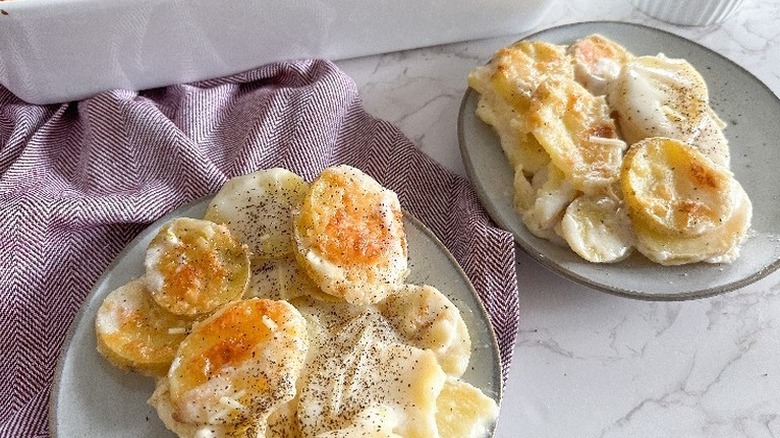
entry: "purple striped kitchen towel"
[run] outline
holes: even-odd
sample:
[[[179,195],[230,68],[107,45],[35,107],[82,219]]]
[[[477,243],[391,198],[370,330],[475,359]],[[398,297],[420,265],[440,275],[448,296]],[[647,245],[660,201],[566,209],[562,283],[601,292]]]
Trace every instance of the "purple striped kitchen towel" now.
[[[397,128],[364,112],[355,83],[328,60],[307,60],[272,64],[230,77],[139,92],[110,91],[79,102],[45,106],[27,105],[0,86],[0,312],[0,437],[36,437],[48,435],[47,415],[49,395],[58,356],[68,328],[93,284],[125,245],[147,225],[178,206],[217,191],[227,178],[264,168],[283,166],[310,180],[328,165],[343,163],[358,167],[398,193],[402,206],[428,226],[451,251],[473,283],[488,310],[498,340],[506,377],[517,329],[519,311],[512,236],[491,224],[467,180],[449,172],[418,150]]]

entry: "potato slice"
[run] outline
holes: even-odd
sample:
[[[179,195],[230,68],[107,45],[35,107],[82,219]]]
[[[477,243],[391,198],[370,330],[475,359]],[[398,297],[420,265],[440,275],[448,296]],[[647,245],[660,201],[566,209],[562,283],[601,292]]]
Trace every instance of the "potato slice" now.
[[[643,56],[632,59],[626,66],[608,96],[609,103],[617,112],[621,131],[628,143],[632,144],[649,137],[667,137],[676,139],[695,146],[713,161],[728,168],[729,158],[728,143],[722,131],[724,125],[709,105],[709,92],[705,81],[698,71],[686,60],[670,58],[660,54],[656,56]]]
[[[436,419],[439,435],[443,437],[478,438],[489,436],[489,428],[495,421],[499,413],[499,409],[497,403],[477,388],[466,382],[449,376],[437,400],[437,408]]]
[[[731,217],[735,206],[732,187],[736,183],[730,171],[715,164],[694,148],[680,141],[667,138],[655,137],[638,142],[631,147],[624,159],[621,181],[622,192],[633,221],[657,232],[684,237],[695,237],[720,226]]]
[[[731,263],[739,256],[741,244],[745,241],[752,217],[752,205],[747,195],[739,184],[735,182],[732,186],[732,197],[736,199],[734,213],[721,225],[701,234],[691,237],[681,237],[675,234],[661,233],[647,227],[641,223],[634,223],[634,231],[636,238],[636,247],[641,253],[654,262],[664,265],[676,265],[699,262],[716,263]]]
[[[292,238],[292,208],[298,208],[308,187],[303,178],[288,170],[280,168],[272,168],[229,179],[212,199],[204,216],[207,220],[226,225],[238,240],[247,245],[253,260],[277,258],[292,254],[295,248]]]
[[[550,76],[574,78],[573,68],[569,59],[566,55],[565,47],[540,41],[523,40],[512,45],[498,50],[493,56],[489,63],[473,70],[468,77],[469,85],[483,95],[493,95],[507,103],[522,114],[528,109],[534,91],[543,80]]]
[[[533,95],[534,99],[528,114],[528,122],[534,135],[550,156],[552,163],[564,173],[575,189],[588,193],[595,193],[601,191],[619,178],[622,156],[626,148],[626,143],[617,138],[616,125],[609,115],[610,111],[603,97],[595,97],[575,81],[555,78],[546,80],[541,83]]]
[[[428,349],[434,352],[442,368],[447,374],[459,377],[466,371],[471,355],[471,342],[467,327],[457,307],[443,294],[437,289],[428,285],[417,285],[407,284],[378,304],[380,311],[389,321],[404,342],[419,348]]]
[[[245,298],[262,298],[290,300],[301,297],[309,297],[324,301],[339,301],[339,298],[323,292],[306,273],[293,256],[276,259],[259,261],[253,264],[251,269],[252,275],[245,294]]]
[[[621,186],[631,219],[637,249],[651,260],[664,265],[672,265],[702,261],[716,263],[733,261],[739,253],[739,247],[744,240],[752,218],[752,205],[742,186],[734,179],[730,171],[714,163],[693,147],[680,141],[667,138],[648,138],[632,146],[626,155],[621,180]]]
[[[427,438],[436,435],[436,400],[444,384],[446,376],[432,351],[421,349],[393,340],[392,332],[381,315],[368,313],[363,317],[351,319],[341,328],[318,340],[317,355],[309,362],[307,374],[300,381],[298,416],[304,436],[314,436],[331,430],[351,427],[365,410],[373,406],[388,406],[392,414],[393,433],[410,438]]]
[[[519,197],[522,192],[524,198],[528,196],[527,187],[521,191],[516,189],[516,205],[523,221],[530,232],[538,237],[548,239],[556,239],[555,229],[558,225],[569,203],[579,195],[578,191],[574,189],[564,173],[551,163],[544,170],[536,173],[531,182],[531,188],[534,189],[533,203],[529,208],[524,210],[520,208]],[[522,188],[523,181],[515,178],[515,188]],[[523,203],[529,202],[523,199]]]
[[[533,174],[549,162],[548,154],[531,133],[525,119],[533,92],[542,80],[551,75],[560,75],[573,78],[573,70],[563,47],[543,42],[529,41],[521,41],[514,45],[497,51],[489,63],[473,70],[468,77],[469,85],[480,93],[480,97],[476,113],[479,118],[496,129],[503,150],[512,167],[522,165],[526,173]]]
[[[160,377],[166,374],[177,350],[191,328],[193,319],[167,312],[154,301],[146,288],[146,281],[142,278],[138,278],[112,291],[103,301],[97,312],[95,323],[98,351],[114,365],[140,373]]]
[[[316,435],[316,438],[352,438],[356,437],[375,438],[402,438],[404,437],[393,432],[397,421],[392,408],[386,405],[371,405],[353,417],[346,427],[322,433]]]
[[[295,383],[303,368],[308,348],[307,322],[295,307],[285,301],[261,299],[247,299],[228,304],[198,324],[181,344],[168,373],[171,403],[175,418],[184,423],[201,424],[237,424],[254,417],[266,418],[277,407],[293,399],[296,394]]]
[[[403,215],[397,195],[358,169],[344,165],[325,169],[312,184],[299,211],[294,212],[294,231],[297,247],[296,258],[307,273],[323,291],[354,304],[376,303],[401,284],[408,273],[407,243],[402,220]]]
[[[267,415],[251,416],[241,422],[233,424],[202,424],[182,421],[178,416],[171,401],[169,380],[166,378],[156,380],[155,389],[147,403],[155,408],[160,419],[166,427],[181,438],[221,437],[230,438],[246,438],[273,437],[268,432]],[[281,435],[285,438],[296,438],[292,435]]]
[[[193,316],[210,313],[223,304],[240,298],[244,292],[249,281],[250,267],[247,250],[239,241],[235,239],[227,227],[210,221],[181,217],[173,220],[163,226],[149,244],[145,257],[145,261],[147,286],[156,302],[171,313]]]
[[[503,152],[513,168],[521,165],[524,171],[532,175],[549,163],[550,157],[535,137],[530,132],[525,121],[524,115],[521,114],[501,99],[490,100],[487,96],[481,96],[476,112],[477,116],[486,123],[494,127],[498,136]]]
[[[622,46],[599,34],[593,34],[576,41],[568,47],[567,53],[571,54],[576,80],[595,95],[606,95],[609,87],[619,76],[624,66],[633,56]]]
[[[607,196],[593,197],[584,195],[577,198],[569,204],[561,221],[560,234],[567,242],[572,250],[586,260],[595,263],[607,263],[616,262],[624,259],[630,254],[633,247],[629,221],[618,200]]]

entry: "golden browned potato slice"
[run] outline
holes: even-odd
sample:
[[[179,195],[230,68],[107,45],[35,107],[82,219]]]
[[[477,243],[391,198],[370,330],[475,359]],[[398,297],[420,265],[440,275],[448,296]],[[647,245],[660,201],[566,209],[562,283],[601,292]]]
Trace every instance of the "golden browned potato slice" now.
[[[721,225],[697,236],[690,237],[660,233],[648,228],[643,223],[635,224],[636,246],[639,251],[651,260],[663,265],[675,265],[691,263],[702,261],[709,263],[732,263],[739,255],[741,246],[746,239],[752,216],[752,205],[747,195],[739,184],[735,184],[732,188],[734,197],[738,199],[734,214]]]
[[[638,250],[650,259],[660,264],[669,265],[698,262],[730,262],[736,258],[750,224],[752,213],[752,206],[746,193],[728,170],[714,163],[693,147],[677,140],[665,138],[649,138],[632,146],[626,156],[621,181],[621,186],[630,216]]]
[[[606,95],[610,85],[620,74],[624,65],[633,57],[623,46],[599,34],[593,34],[576,41],[569,46],[567,52],[571,55],[576,79],[579,82],[595,95]]]
[[[241,297],[245,290],[249,280],[250,268],[248,253],[245,246],[235,238],[227,227],[210,221],[188,218],[178,218],[164,225],[150,243],[147,250],[145,260],[147,286],[156,302],[161,306],[172,313],[191,316],[205,314],[213,311],[221,305]]]
[[[569,59],[566,54],[565,46],[556,45],[540,41],[523,40],[512,45],[498,50],[487,65],[478,67],[471,72],[468,79],[469,85],[481,94],[486,95],[494,95],[503,100],[516,110],[522,113],[529,107],[531,98],[534,91],[542,81],[551,76],[557,77],[574,78],[573,68]]]
[[[586,193],[600,192],[617,180],[619,176],[622,157],[627,145],[617,137],[616,127],[609,114],[610,111],[603,97],[595,97],[574,80],[550,79],[541,83],[534,93],[534,99],[528,114],[528,122],[534,135],[550,156],[552,163],[563,172],[575,188]]]
[[[399,201],[395,193],[383,187],[371,177],[356,168],[343,165],[325,169],[316,180],[312,182],[299,211],[295,213],[294,227],[297,249],[296,258],[308,274],[323,291],[354,304],[376,303],[401,284],[408,273],[407,246]]]
[[[112,291],[103,301],[97,312],[95,323],[98,351],[116,366],[152,376],[165,376],[177,350],[193,323],[192,319],[170,313],[157,305],[148,292],[143,278],[138,278]]]
[[[481,94],[476,113],[479,118],[496,129],[503,149],[512,167],[520,165],[530,176],[549,162],[549,156],[530,132],[525,120],[533,92],[544,79],[551,76],[574,78],[573,70],[564,47],[536,41],[521,41],[511,46],[498,50],[488,64],[476,68],[469,74],[468,81],[470,86]]]
[[[285,301],[261,299],[248,299],[227,304],[209,317],[196,325],[181,345],[174,359],[167,377],[170,385],[170,397],[174,418],[183,423],[198,424],[237,424],[254,417],[266,418],[277,407],[293,399],[296,393],[295,383],[303,368],[308,348],[306,321],[297,309]]]
[[[639,222],[659,232],[689,237],[696,236],[719,226],[730,218],[735,207],[731,187],[735,182],[730,171],[715,164],[694,148],[680,141],[661,137],[653,137],[634,144],[624,158],[621,185],[625,200],[634,221]]]

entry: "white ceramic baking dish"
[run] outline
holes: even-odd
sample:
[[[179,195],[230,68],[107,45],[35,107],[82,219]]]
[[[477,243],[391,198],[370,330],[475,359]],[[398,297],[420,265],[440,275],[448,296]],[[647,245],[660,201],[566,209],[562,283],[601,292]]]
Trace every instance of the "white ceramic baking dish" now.
[[[227,75],[283,59],[318,57],[334,60],[526,31],[536,25],[550,7],[551,0],[236,0],[218,2],[204,0],[0,0],[0,83],[26,102],[43,104],[76,100],[113,88],[139,90]]]

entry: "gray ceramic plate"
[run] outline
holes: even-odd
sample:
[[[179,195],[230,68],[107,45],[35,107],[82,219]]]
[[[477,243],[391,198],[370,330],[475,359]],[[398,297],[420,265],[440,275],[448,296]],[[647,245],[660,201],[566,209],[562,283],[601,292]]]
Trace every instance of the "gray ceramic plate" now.
[[[86,300],[72,325],[60,356],[51,397],[49,419],[51,433],[53,437],[107,438],[166,437],[175,435],[165,428],[154,410],[145,402],[153,392],[154,381],[150,378],[117,369],[97,353],[94,323],[96,312],[105,297],[110,291],[143,273],[143,256],[148,243],[164,223],[178,216],[202,217],[211,198],[207,198],[182,208],[162,218],[143,232],[126,248],[98,282]],[[459,307],[471,334],[473,347],[471,365],[463,377],[496,400],[500,400],[502,391],[501,368],[497,345],[485,311],[470,282],[450,254],[428,229],[410,215],[406,213],[405,226],[409,245],[410,283],[434,285],[443,292]]]
[[[544,265],[568,278],[601,291],[638,298],[657,300],[680,300],[714,295],[745,286],[777,269],[780,255],[780,184],[780,149],[776,146],[780,135],[780,100],[763,84],[747,71],[717,53],[676,35],[640,25],[615,22],[585,22],[548,29],[524,38],[563,44],[593,33],[599,33],[620,43],[637,55],[664,53],[668,56],[685,58],[698,69],[708,83],[712,106],[728,125],[725,131],[730,143],[733,171],[750,196],[754,208],[752,230],[738,260],[729,265],[696,264],[673,267],[664,267],[652,263],[637,253],[628,259],[617,264],[592,264],[581,259],[566,247],[556,246],[529,233],[512,208],[512,173],[493,130],[474,115],[479,95],[470,88],[465,94],[459,114],[458,131],[461,152],[465,167],[483,205],[496,223],[513,233],[520,247]]]

